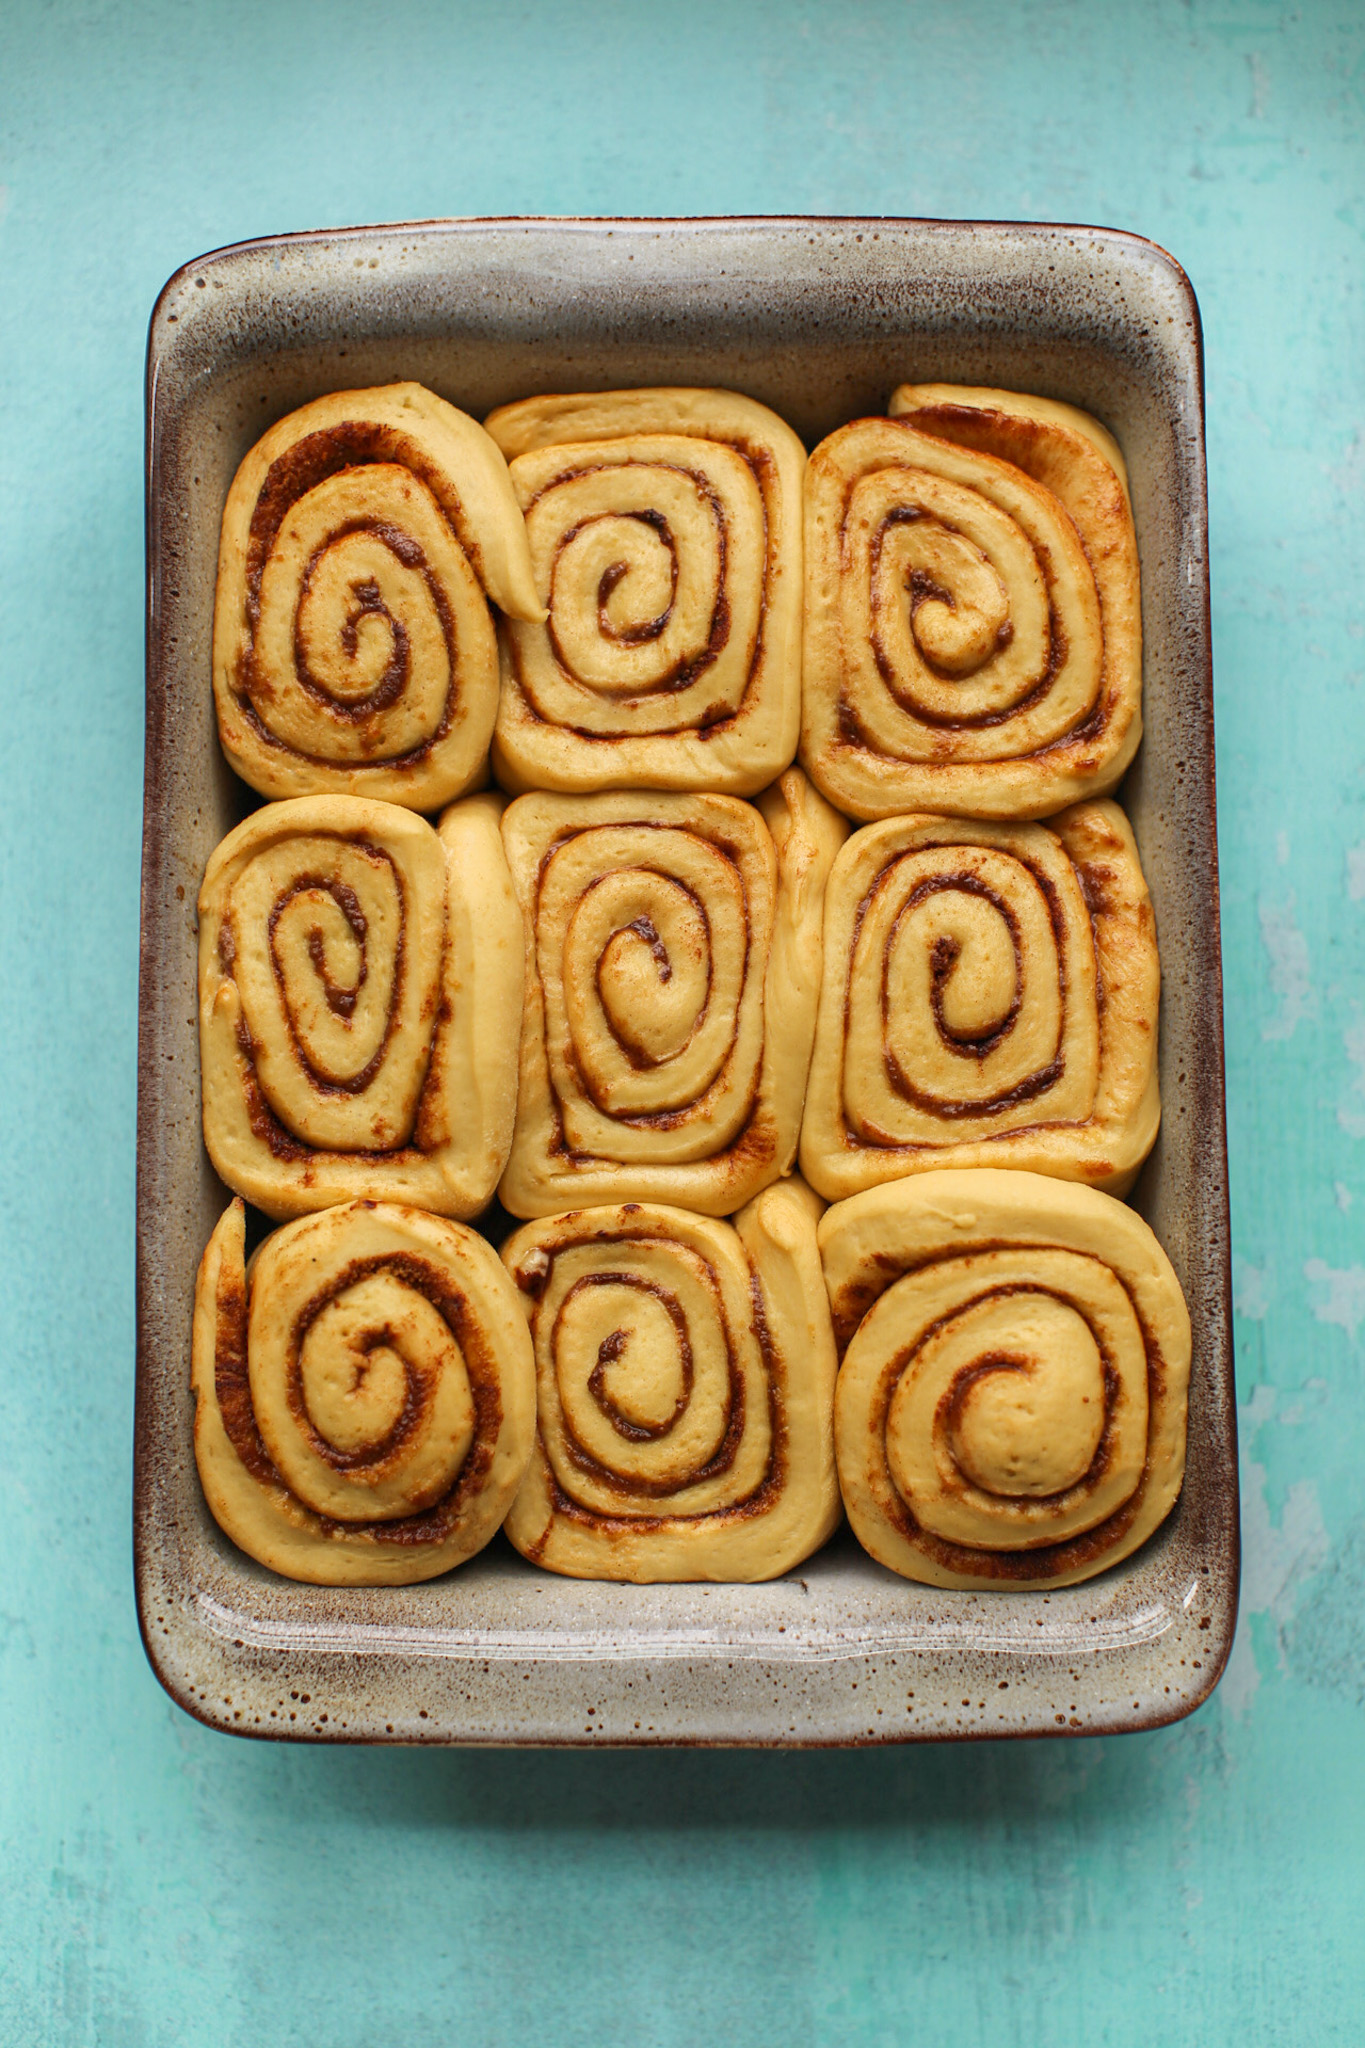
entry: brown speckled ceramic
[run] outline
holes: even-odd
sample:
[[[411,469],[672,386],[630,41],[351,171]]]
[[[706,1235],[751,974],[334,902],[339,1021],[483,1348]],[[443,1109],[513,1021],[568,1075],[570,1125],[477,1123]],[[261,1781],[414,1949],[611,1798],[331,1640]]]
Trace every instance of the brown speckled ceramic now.
[[[140,1041],[136,1564],[143,1633],[154,1668],[174,1698],[208,1724],[251,1734],[320,1739],[512,1743],[841,1744],[1148,1728],[1190,1712],[1213,1688],[1230,1646],[1236,1608],[1237,1524],[1200,339],[1193,292],[1172,259],[1139,238],[1090,229],[880,220],[462,221],[280,238],[214,254],[177,272],[157,303],[149,340],[147,752]],[[1161,1056],[1165,1127],[1134,1197],[1170,1252],[1191,1304],[1195,1341],[1187,1477],[1179,1508],[1145,1550],[1092,1583],[1046,1594],[947,1594],[908,1584],[871,1562],[845,1533],[798,1573],[771,1585],[635,1587],[573,1582],[534,1571],[503,1543],[436,1583],[370,1592],[312,1588],[274,1578],[236,1551],[208,1517],[192,1459],[189,1342],[194,1267],[225,1199],[199,1139],[194,902],[207,853],[254,799],[229,774],[216,743],[210,681],[211,612],[219,514],[236,463],[269,423],[319,393],[413,377],[474,414],[532,392],[655,383],[717,383],[752,394],[787,417],[809,444],[909,380],[996,384],[1076,402],[1101,416],[1121,441],[1130,469],[1143,573],[1146,741],[1124,788],[1158,915],[1164,974]]]

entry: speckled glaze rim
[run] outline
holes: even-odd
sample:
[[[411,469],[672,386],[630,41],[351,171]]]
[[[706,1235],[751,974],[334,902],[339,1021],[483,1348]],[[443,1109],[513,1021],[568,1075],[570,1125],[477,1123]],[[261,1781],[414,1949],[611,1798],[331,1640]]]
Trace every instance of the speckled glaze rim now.
[[[283,236],[220,250],[178,270],[159,296],[148,335],[147,720],[139,1057],[138,1332],[134,1540],[139,1619],[150,1662],[171,1697],[207,1725],[247,1735],[317,1741],[805,1746],[1109,1732],[1157,1727],[1192,1712],[1218,1683],[1236,1626],[1238,1545],[1200,323],[1191,284],[1171,257],[1144,238],[1102,229],[1024,224],[801,217],[679,220],[456,220]],[[1171,1521],[1131,1560],[1085,1585],[1044,1594],[946,1594],[900,1581],[867,1559],[846,1533],[788,1577],[766,1586],[618,1587],[555,1579],[522,1563],[501,1538],[469,1567],[426,1586],[358,1592],[291,1585],[253,1566],[214,1527],[199,1494],[190,1445],[189,1330],[194,1263],[225,1198],[201,1151],[193,1000],[193,904],[206,852],[251,801],[217,756],[207,658],[213,558],[226,476],[266,424],[320,390],[413,374],[475,413],[528,391],[667,381],[731,383],[783,411],[808,443],[908,379],[998,383],[1087,404],[1117,430],[1129,460],[1143,561],[1147,739],[1124,789],[1158,907],[1167,993],[1163,1003],[1163,1135],[1133,1197],[1166,1242],[1191,1304],[1196,1355],[1186,1487]]]

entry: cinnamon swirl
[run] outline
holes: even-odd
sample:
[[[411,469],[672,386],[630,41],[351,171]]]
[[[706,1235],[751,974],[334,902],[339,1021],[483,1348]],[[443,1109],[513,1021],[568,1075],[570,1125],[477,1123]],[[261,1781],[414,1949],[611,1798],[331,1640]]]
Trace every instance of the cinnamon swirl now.
[[[1192,1332],[1180,1284],[1153,1233],[1134,1212],[1104,1194],[1025,1172],[938,1172],[856,1196],[828,1211],[818,1232],[837,1336],[845,1347],[834,1404],[840,1485],[853,1529],[871,1555],[906,1578],[941,1586],[984,1590],[1062,1585],[1087,1579],[1128,1555],[1151,1535],[1175,1504],[1183,1477]]]
[[[516,1130],[500,1196],[511,1213],[528,1218],[612,1200],[663,1200],[725,1216],[790,1168],[795,1156],[818,992],[823,888],[846,825],[793,769],[754,806],[721,795],[525,795],[504,816],[504,842],[525,921],[527,985]]]
[[[437,830],[405,808],[348,796],[297,798],[261,808],[228,836],[211,857],[200,896],[200,1033],[205,1143],[225,1184],[277,1219],[359,1198],[400,1200],[447,1215],[470,1217],[487,1204],[505,1163],[512,1135],[523,982],[523,934],[499,831],[500,799],[480,794],[448,808]]]
[[[537,1447],[505,1527],[511,1540],[533,1563],[570,1576],[634,1581],[770,1579],[791,1568],[823,1543],[840,1518],[830,1435],[835,1356],[814,1228],[821,1204],[797,1181],[761,1193],[730,1224],[654,1204],[591,1209],[529,1225],[509,1240],[502,1254],[522,1293],[534,1344],[538,1389]]]
[[[499,780],[510,790],[638,787],[754,794],[790,765],[797,748],[800,703],[801,485],[806,452],[792,430],[763,406],[729,391],[659,389],[529,399],[493,412],[486,427],[505,454],[526,520],[541,614],[520,613],[503,631],[503,689],[493,750]]]
[[[928,384],[897,389],[887,418],[858,420],[828,437],[812,455],[806,477],[806,581],[802,761],[829,799],[853,817],[872,819],[918,810],[1001,818],[1042,818],[1083,797],[1105,795],[1116,786],[1140,742],[1141,640],[1138,558],[1123,458],[1104,427],[1073,407],[1007,392]]]
[[[257,791],[276,798],[327,792],[349,793],[432,811],[484,779],[498,693],[496,638],[487,599],[521,619],[540,619],[524,528],[502,456],[478,423],[413,382],[322,397],[278,422],[251,450],[237,471],[223,515],[214,628],[214,684],[220,736],[231,766]]]
[[[1131,828],[1116,803],[1078,804],[1043,826],[912,816],[866,826],[840,849],[826,892],[822,993],[802,1133],[802,1170],[822,1194],[835,1201],[888,1179],[945,1167],[1009,1165],[1125,1191],[1155,1141],[1160,1115],[1156,1058],[1160,974],[1153,913]]]
[[[203,1255],[196,1288],[193,1346],[196,1458],[208,1506],[224,1533],[258,1562],[291,1579],[334,1585],[405,1584],[434,1577],[477,1553],[496,1532],[521,1482],[535,1438],[535,1381],[530,1342],[515,1290],[489,1244],[468,1228],[405,1206],[359,1202],[298,1220],[269,1236],[246,1268],[241,1199],[228,1208]]]

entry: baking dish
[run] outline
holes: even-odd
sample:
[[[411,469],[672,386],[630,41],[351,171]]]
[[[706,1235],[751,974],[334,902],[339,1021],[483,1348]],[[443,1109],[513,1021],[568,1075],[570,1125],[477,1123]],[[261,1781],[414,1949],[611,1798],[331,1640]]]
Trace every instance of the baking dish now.
[[[1232,1641],[1238,1562],[1201,362],[1197,305],[1183,272],[1150,242],[1108,230],[985,223],[788,218],[725,220],[465,220],[288,236],[222,250],[176,272],[157,302],[149,336],[147,729],[139,1073],[136,1575],[143,1635],[156,1673],[178,1703],[214,1727],[295,1739],[513,1743],[855,1744],[925,1738],[1103,1732],[1158,1725],[1193,1710],[1213,1688]],[[1164,1131],[1132,1197],[1168,1250],[1188,1296],[1196,1336],[1187,1475],[1177,1512],[1142,1552],[1090,1584],[1043,1594],[942,1594],[895,1578],[842,1535],[796,1573],[769,1585],[632,1586],[567,1581],[524,1565],[502,1540],[452,1576],[420,1586],[359,1591],[294,1585],[257,1568],[221,1535],[203,1506],[192,1454],[188,1353],[194,1267],[226,1199],[200,1142],[195,990],[195,897],[209,851],[256,800],[226,769],[214,731],[209,654],[219,514],[237,461],[273,420],[325,391],[414,377],[474,415],[531,392],[660,383],[725,384],[776,408],[810,445],[908,380],[999,385],[1068,400],[1096,413],[1118,437],[1129,467],[1143,574],[1146,739],[1120,794],[1136,828],[1157,915],[1165,975],[1160,1036]]]

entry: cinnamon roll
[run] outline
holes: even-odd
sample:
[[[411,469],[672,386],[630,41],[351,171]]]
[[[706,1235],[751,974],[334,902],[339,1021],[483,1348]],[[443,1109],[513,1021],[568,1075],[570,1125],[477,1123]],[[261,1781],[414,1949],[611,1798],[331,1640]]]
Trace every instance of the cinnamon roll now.
[[[796,752],[800,705],[801,483],[806,451],[775,413],[727,390],[659,389],[534,398],[498,409],[485,424],[506,457],[525,514],[541,614],[520,613],[503,631],[503,687],[493,751],[498,778],[510,790],[639,787],[755,794],[789,766]]]
[[[612,1200],[663,1200],[725,1216],[790,1167],[795,1157],[819,985],[824,880],[847,826],[794,769],[753,806],[722,795],[530,795],[511,803],[504,817],[505,844],[525,923],[527,975],[516,1130],[500,1196],[511,1213],[525,1218]]]
[[[227,837],[210,859],[199,901],[200,1036],[205,1140],[214,1166],[229,1187],[278,1219],[358,1198],[403,1200],[445,1215],[472,1216],[489,1202],[511,1145],[523,983],[523,940],[499,830],[500,799],[480,794],[448,808],[437,830],[405,808],[343,795],[294,799],[261,808]]]
[[[540,619],[523,523],[500,452],[477,422],[415,383],[323,396],[278,422],[250,451],[236,474],[223,515],[215,612],[213,669],[220,738],[231,765],[256,791],[277,798],[336,791],[433,810],[484,780],[498,694],[496,638],[487,599],[519,618]]]
[[[1117,804],[1105,801],[1075,805],[1045,826],[911,816],[866,826],[840,849],[826,891],[823,984],[801,1141],[802,1172],[831,1201],[926,1168],[1016,1166],[1124,1192],[1155,1141],[1160,1115],[1156,1058],[1160,974],[1153,912],[1130,826]]]
[[[1081,798],[1111,792],[1132,759],[1140,740],[1141,644],[1138,559],[1123,456],[1103,426],[1074,407],[1007,392],[928,384],[897,389],[887,418],[858,420],[829,436],[811,456],[806,479],[806,579],[802,759],[813,779],[842,811],[866,820],[919,810],[1001,818],[1042,818]]]
[[[479,1551],[497,1530],[525,1473],[535,1435],[535,1377],[529,1337],[515,1290],[491,1247],[471,1229],[405,1206],[359,1202],[298,1220],[269,1236],[247,1267],[244,1258],[244,1209],[239,1198],[226,1210],[203,1255],[196,1288],[192,1363],[196,1458],[208,1507],[226,1535],[258,1562],[291,1579],[334,1585],[404,1584],[435,1577]]]
[[[1133,1211],[1097,1191],[1022,1172],[938,1172],[855,1196],[827,1212],[818,1232],[837,1336],[844,1348],[834,1405],[840,1486],[853,1530],[872,1556],[906,1578],[940,1586],[983,1590],[1063,1585],[1087,1579],[1130,1554],[1153,1533],[1174,1506],[1184,1471],[1191,1330],[1179,1282],[1154,1234]]]
[[[730,1224],[654,1204],[589,1209],[526,1226],[502,1250],[530,1318],[538,1386],[538,1437],[527,1476],[505,1523],[511,1541],[530,1561],[569,1576],[633,1581],[769,1579],[793,1567],[825,1541],[840,1517],[830,1432],[835,1355],[814,1230],[821,1204],[793,1180],[759,1194]]]

